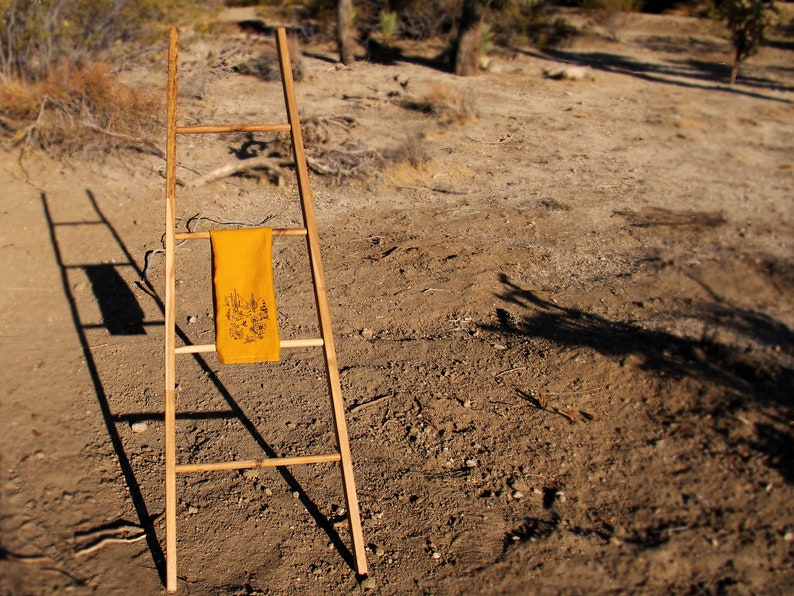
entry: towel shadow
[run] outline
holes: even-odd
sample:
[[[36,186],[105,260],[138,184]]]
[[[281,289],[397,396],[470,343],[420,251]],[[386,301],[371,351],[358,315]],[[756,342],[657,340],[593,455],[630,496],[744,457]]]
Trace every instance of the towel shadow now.
[[[102,317],[102,322],[111,335],[138,335],[145,334],[143,323],[143,312],[129,287],[119,274],[115,265],[111,264],[96,264],[83,267],[91,285],[99,306]]]

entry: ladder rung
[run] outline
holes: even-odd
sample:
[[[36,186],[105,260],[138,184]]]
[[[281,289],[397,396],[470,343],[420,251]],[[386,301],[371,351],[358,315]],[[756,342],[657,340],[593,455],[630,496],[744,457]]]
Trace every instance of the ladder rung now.
[[[309,338],[307,339],[281,340],[280,347],[286,349],[308,347],[320,347],[324,345],[323,338]],[[192,344],[190,345],[179,346],[174,349],[174,354],[182,354],[205,353],[215,352],[216,348],[215,344]]]
[[[273,236],[306,236],[307,232],[306,228],[275,228],[271,230]],[[200,239],[210,239],[210,231],[201,231],[199,232],[176,232],[174,236],[175,240]]]
[[[243,124],[239,125],[205,125],[183,126],[176,126],[176,134],[207,133],[249,132],[289,132],[292,127],[288,124],[258,124],[246,125]]]
[[[250,460],[208,463],[185,464],[175,465],[175,472],[180,473],[214,471],[260,468],[319,463],[339,462],[342,459],[339,453],[289,457],[279,457]]]

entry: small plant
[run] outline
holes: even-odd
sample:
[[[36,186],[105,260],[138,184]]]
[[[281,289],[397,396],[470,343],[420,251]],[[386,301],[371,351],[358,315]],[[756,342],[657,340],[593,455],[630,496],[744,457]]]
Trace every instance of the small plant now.
[[[109,65],[100,62],[78,67],[67,66],[53,67],[43,81],[31,82],[16,78],[6,79],[0,87],[0,119],[13,145],[25,151],[41,149],[55,153],[72,154],[94,151],[104,152],[121,147],[156,153],[161,152],[149,139],[161,124],[159,111],[161,100],[157,94],[132,88],[119,82]]]
[[[482,26],[480,53],[481,57],[488,54],[493,50],[493,45],[495,33],[492,25],[485,21]]]
[[[402,103],[403,107],[434,116],[440,124],[445,125],[456,123],[460,124],[476,119],[476,108],[471,95],[458,92],[450,91],[446,85],[441,83],[432,87],[430,91],[421,98],[416,100],[407,100]]]
[[[629,14],[638,11],[642,4],[641,0],[586,0],[584,6],[592,11],[593,15],[593,19],[596,24],[603,28],[610,40],[615,41],[619,40],[621,32],[627,24]]]
[[[398,17],[396,12],[392,11],[382,10],[379,14],[379,27],[385,43],[389,44],[397,33],[398,25]]]
[[[400,145],[392,149],[383,152],[383,159],[388,163],[396,165],[404,165],[414,169],[420,168],[430,161],[430,156],[421,138],[417,136],[410,136]]]
[[[772,0],[722,0],[718,7],[718,14],[728,27],[734,52],[734,57],[729,84],[735,84],[738,74],[740,64],[748,58],[757,53],[760,48],[765,42],[768,29],[777,23],[779,13],[777,8]]]

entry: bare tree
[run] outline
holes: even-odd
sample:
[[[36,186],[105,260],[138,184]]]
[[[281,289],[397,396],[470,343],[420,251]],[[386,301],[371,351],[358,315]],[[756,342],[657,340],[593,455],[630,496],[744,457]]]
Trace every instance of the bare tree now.
[[[354,15],[352,0],[338,0],[337,11],[337,28],[338,48],[341,62],[346,65],[354,64],[353,37],[351,32]]]
[[[464,0],[462,12],[459,23],[459,27],[454,54],[454,73],[460,76],[473,76],[479,71],[480,48],[482,39],[482,29],[487,1],[481,0]]]
[[[462,76],[471,76],[478,73],[480,66],[480,54],[482,43],[483,25],[487,9],[502,10],[513,2],[531,2],[535,0],[464,0],[459,25],[454,51],[454,60],[453,69],[456,74]]]

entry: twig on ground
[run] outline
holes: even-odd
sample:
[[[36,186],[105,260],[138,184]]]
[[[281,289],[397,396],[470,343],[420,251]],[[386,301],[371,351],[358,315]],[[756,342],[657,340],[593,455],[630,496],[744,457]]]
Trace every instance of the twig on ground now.
[[[397,188],[413,190],[427,190],[444,194],[461,195],[467,194],[468,191],[448,187],[440,186],[435,186],[431,187],[427,186],[421,186],[401,185],[395,184],[394,186]]]
[[[107,536],[88,546],[77,550],[74,553],[75,556],[84,556],[98,550],[108,544],[113,543],[132,543],[137,542],[146,538],[146,532],[141,532],[140,534],[129,537],[125,537]]]
[[[354,412],[362,410],[383,401],[392,397],[392,395],[384,395],[375,399],[352,406],[348,411],[349,414],[353,414]]]
[[[521,370],[524,370],[528,367],[524,366],[519,366],[521,367],[516,367],[501,371],[495,375],[495,378],[498,378],[506,374],[507,374]]]

